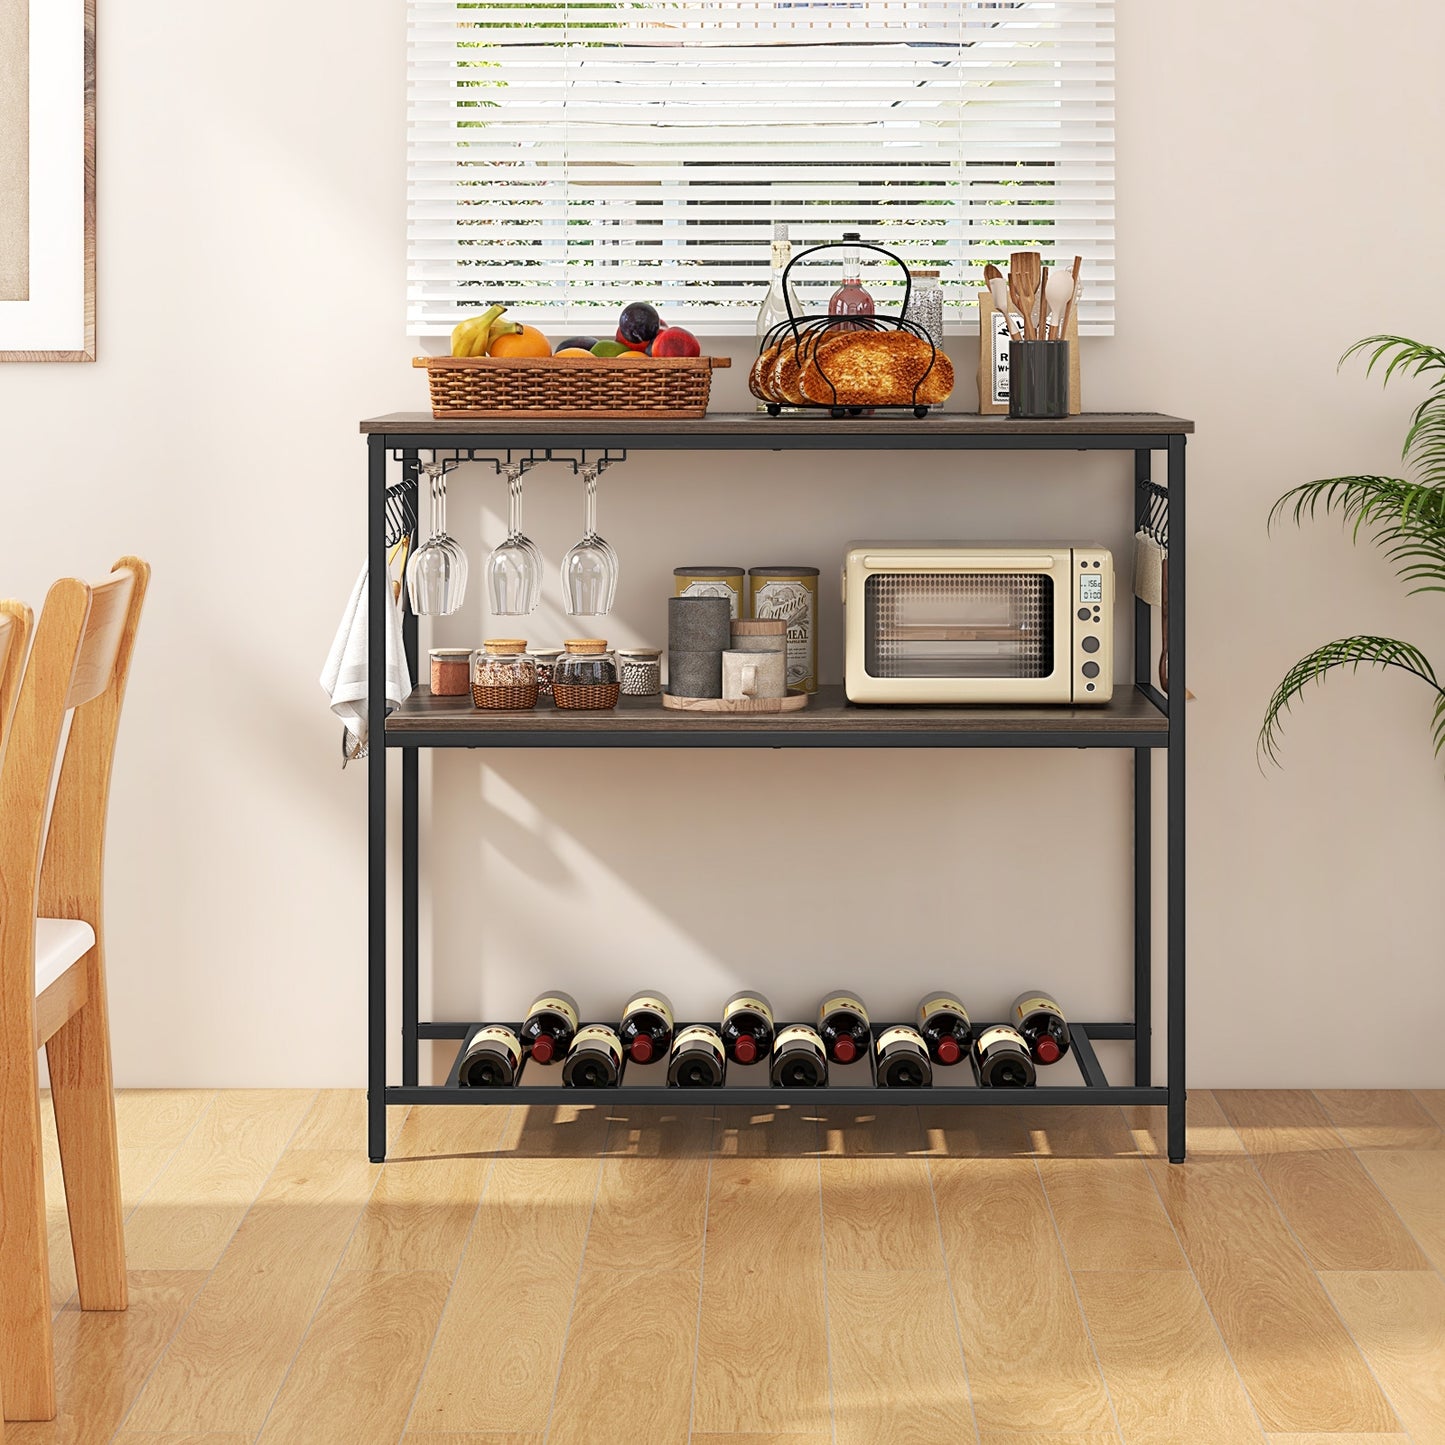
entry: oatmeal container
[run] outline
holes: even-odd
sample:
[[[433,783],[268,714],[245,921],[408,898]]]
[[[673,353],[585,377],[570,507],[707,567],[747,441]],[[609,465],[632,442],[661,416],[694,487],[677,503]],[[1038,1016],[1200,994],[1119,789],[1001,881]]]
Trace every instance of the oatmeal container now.
[[[781,619],[786,625],[786,682],[788,693],[816,693],[818,687],[817,648],[817,602],[819,571],[817,567],[786,565],[750,568],[749,584],[753,619]]]

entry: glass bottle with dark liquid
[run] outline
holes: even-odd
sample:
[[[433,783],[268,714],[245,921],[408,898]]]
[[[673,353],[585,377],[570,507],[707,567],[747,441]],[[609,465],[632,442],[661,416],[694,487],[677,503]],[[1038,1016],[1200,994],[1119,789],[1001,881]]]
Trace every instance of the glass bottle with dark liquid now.
[[[841,992],[828,995],[820,1004],[817,1028],[829,1059],[840,1064],[848,1064],[865,1056],[871,1041],[871,1025],[867,1009],[856,995]]]
[[[634,1063],[641,1065],[666,1058],[671,1048],[674,1034],[674,1016],[671,1004],[665,995],[654,991],[636,994],[628,1001],[619,1026],[618,1033],[628,1057]]]
[[[810,1025],[799,1024],[783,1028],[777,1035],[772,1054],[770,1080],[773,1087],[788,1088],[824,1087],[827,1082],[828,1064],[821,1037]]]
[[[944,993],[933,993],[925,996],[918,1007],[917,1026],[925,1041],[932,1061],[943,1066],[956,1065],[966,1057],[973,1038],[971,1021],[964,1005],[952,996]]]
[[[517,1034],[507,1026],[493,1025],[479,1029],[469,1043],[458,1070],[458,1084],[463,1087],[509,1087],[515,1083],[522,1066],[522,1046]]]
[[[1027,990],[1015,999],[1010,1009],[1009,1020],[1025,1039],[1036,1062],[1045,1065],[1055,1063],[1068,1052],[1071,1042],[1069,1026],[1061,1008],[1054,999],[1038,990]]]
[[[1007,1088],[1021,1088],[1035,1085],[1036,1072],[1027,1042],[1019,1032],[1010,1025],[999,1025],[984,1029],[975,1042],[971,1058],[976,1080],[980,1087]]]
[[[717,1030],[707,1025],[692,1025],[679,1031],[673,1046],[668,1071],[669,1086],[688,1088],[720,1087],[724,1082],[726,1062],[722,1039]]]
[[[760,994],[743,991],[730,996],[724,1007],[720,1023],[720,1034],[728,1057],[740,1065],[748,1065],[766,1059],[772,1048],[775,1034],[774,1015],[769,1001]]]
[[[861,283],[860,253],[856,246],[847,246],[843,251],[843,283],[830,299],[828,309],[831,316],[872,316],[875,312],[874,300]],[[841,239],[845,242],[859,242],[862,236],[857,232],[846,232]],[[855,325],[841,323],[829,328],[837,331],[863,329]]]
[[[577,1001],[570,995],[560,991],[553,991],[534,998],[521,1029],[522,1044],[532,1060],[539,1064],[549,1064],[565,1057],[579,1024]]]
[[[623,1064],[623,1050],[617,1032],[605,1024],[590,1024],[579,1029],[563,1064],[562,1081],[565,1086],[588,1088],[616,1087],[620,1081]]]
[[[877,1078],[879,1087],[898,1088],[926,1087],[932,1085],[932,1067],[927,1046],[921,1033],[907,1024],[884,1029],[879,1036],[875,1047]]]

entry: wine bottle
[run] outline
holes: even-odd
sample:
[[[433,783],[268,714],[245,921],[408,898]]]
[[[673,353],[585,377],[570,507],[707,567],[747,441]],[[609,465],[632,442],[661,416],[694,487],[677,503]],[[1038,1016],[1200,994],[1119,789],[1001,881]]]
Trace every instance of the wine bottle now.
[[[877,1081],[880,1087],[897,1088],[924,1087],[932,1085],[932,1066],[927,1045],[922,1034],[911,1026],[901,1025],[885,1029],[880,1033],[875,1046]]]
[[[854,994],[837,993],[826,996],[820,1005],[817,1029],[823,1040],[828,1057],[839,1064],[848,1064],[865,1055],[871,1041],[871,1025],[866,1007]]]
[[[656,992],[645,992],[634,995],[625,1006],[618,1031],[623,1047],[631,1061],[640,1065],[666,1057],[671,1047],[674,1033],[674,1017],[671,1004],[665,996]]]
[[[843,265],[843,283],[830,299],[828,309],[832,316],[871,316],[876,313],[873,298],[862,285],[859,251],[857,247],[845,244],[842,255]],[[862,236],[857,232],[845,232],[842,237],[843,243],[860,242]],[[838,331],[864,329],[857,324],[835,323],[832,329]]]
[[[933,1062],[947,1066],[961,1062],[967,1055],[973,1036],[971,1020],[963,1004],[951,995],[935,991],[921,1001],[917,1014],[917,1027],[924,1039]]]
[[[774,1087],[787,1088],[821,1087],[827,1084],[828,1065],[822,1039],[816,1030],[804,1023],[783,1028],[778,1032],[772,1052],[770,1080]]]
[[[579,1017],[577,1001],[570,995],[560,991],[553,991],[539,996],[533,1000],[521,1029],[522,1042],[531,1059],[538,1064],[548,1064],[564,1058],[578,1029]]]
[[[1036,1072],[1027,1042],[1019,1032],[1010,1025],[996,1025],[983,1030],[975,1041],[971,1057],[976,1080],[980,1087],[1022,1088],[1035,1085]]]
[[[720,1024],[720,1033],[728,1057],[740,1065],[748,1065],[767,1057],[772,1048],[775,1035],[774,1015],[769,1001],[761,994],[744,992],[733,994],[725,1003]]]
[[[616,1087],[620,1081],[623,1063],[623,1048],[617,1032],[606,1024],[589,1024],[578,1029],[562,1066],[562,1081],[565,1086],[588,1088]]]
[[[720,1087],[724,1082],[726,1063],[723,1041],[718,1031],[707,1025],[693,1025],[679,1031],[673,1045],[668,1070],[669,1086],[688,1088]]]
[[[1025,1039],[1036,1062],[1045,1065],[1055,1063],[1068,1052],[1071,1040],[1070,1031],[1062,1009],[1051,997],[1037,990],[1029,990],[1017,996],[1010,1009],[1010,1021]]]
[[[508,1087],[514,1084],[521,1070],[523,1057],[522,1046],[517,1034],[510,1028],[502,1025],[491,1025],[479,1029],[469,1042],[459,1065],[458,1082],[461,1087]]]
[[[761,339],[775,326],[788,320],[790,315],[789,304],[792,318],[802,318],[803,312],[792,282],[784,286],[784,274],[791,260],[792,251],[787,223],[774,223],[772,237],[770,283],[756,322],[756,335]]]

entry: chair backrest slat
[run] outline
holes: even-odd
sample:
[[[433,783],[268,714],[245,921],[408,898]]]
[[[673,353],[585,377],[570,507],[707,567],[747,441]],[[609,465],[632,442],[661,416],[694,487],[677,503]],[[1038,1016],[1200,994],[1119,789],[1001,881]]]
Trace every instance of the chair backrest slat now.
[[[91,587],[91,606],[76,662],[66,708],[78,708],[96,697],[110,684],[125,629],[136,575],[128,568],[116,573],[111,579]]]
[[[30,607],[16,600],[0,599],[0,752],[3,747],[8,730],[17,689],[25,661],[27,644],[33,621]]]

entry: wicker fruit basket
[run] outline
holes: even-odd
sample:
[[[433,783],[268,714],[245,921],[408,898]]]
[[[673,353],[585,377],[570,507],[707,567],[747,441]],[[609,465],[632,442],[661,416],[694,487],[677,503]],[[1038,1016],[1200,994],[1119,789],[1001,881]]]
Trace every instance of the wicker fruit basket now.
[[[543,417],[563,415],[620,418],[666,415],[679,418],[702,418],[707,412],[712,371],[732,366],[728,357],[614,359],[453,357],[416,357],[412,365],[427,372],[434,418]]]

